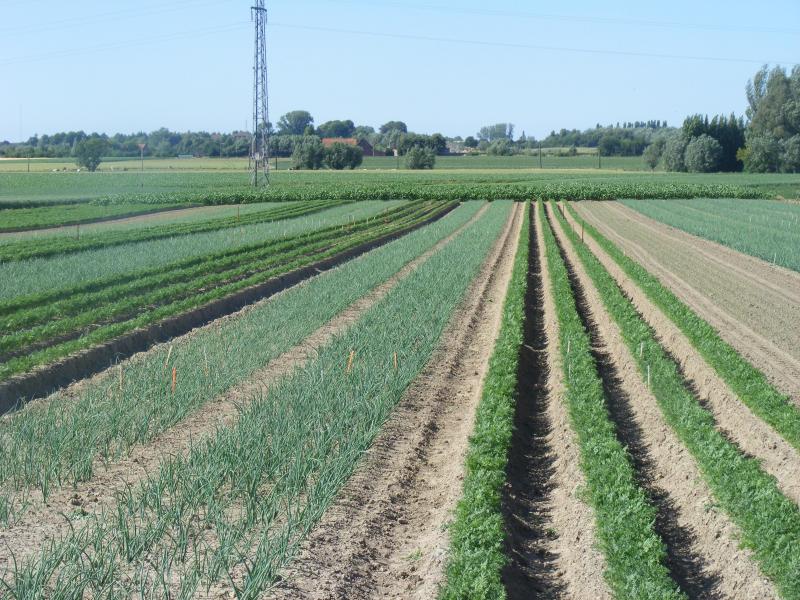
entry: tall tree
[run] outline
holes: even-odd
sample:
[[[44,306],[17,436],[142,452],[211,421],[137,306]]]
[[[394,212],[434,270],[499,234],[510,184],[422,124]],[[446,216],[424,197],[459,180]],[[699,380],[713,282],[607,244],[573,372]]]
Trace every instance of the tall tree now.
[[[351,120],[336,120],[323,123],[317,127],[317,133],[320,137],[333,138],[349,138],[353,136],[356,128],[354,122]]]
[[[390,121],[380,126],[379,132],[384,135],[393,132],[398,132],[403,134],[408,133],[408,128],[405,122],[399,121]]]
[[[278,135],[303,135],[309,126],[313,126],[314,120],[311,114],[308,111],[300,110],[288,112],[280,118],[278,122]]]

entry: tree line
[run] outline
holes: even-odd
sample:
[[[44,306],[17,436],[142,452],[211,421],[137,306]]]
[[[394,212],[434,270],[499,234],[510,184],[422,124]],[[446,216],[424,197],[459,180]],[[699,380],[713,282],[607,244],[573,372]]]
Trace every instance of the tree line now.
[[[656,139],[645,150],[643,156],[647,165],[654,170],[658,165],[668,171],[701,172],[733,172],[745,170],[749,172],[800,172],[800,66],[795,66],[790,73],[778,65],[771,69],[765,64],[746,85],[747,108],[745,117],[717,115],[710,119],[707,115],[691,115],[685,119],[682,128],[663,138]]]

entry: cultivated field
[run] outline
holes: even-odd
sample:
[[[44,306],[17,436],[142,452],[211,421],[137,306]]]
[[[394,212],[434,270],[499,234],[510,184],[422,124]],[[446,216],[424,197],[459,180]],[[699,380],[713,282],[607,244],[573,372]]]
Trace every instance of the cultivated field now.
[[[0,282],[0,598],[19,598],[626,598],[800,598],[800,288],[797,204],[768,198],[800,188],[798,176],[707,176],[539,171],[454,168],[425,173],[278,173],[270,191],[253,192],[236,172],[0,174]]]

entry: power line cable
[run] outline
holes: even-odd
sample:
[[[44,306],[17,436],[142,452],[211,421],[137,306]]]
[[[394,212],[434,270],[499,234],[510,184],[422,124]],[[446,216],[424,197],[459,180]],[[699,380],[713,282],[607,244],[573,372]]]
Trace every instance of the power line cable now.
[[[522,11],[512,11],[500,9],[485,9],[454,6],[431,5],[427,4],[387,1],[378,3],[361,0],[306,0],[324,4],[334,4],[338,6],[345,4],[368,6],[375,8],[390,6],[405,9],[439,12],[450,14],[454,13],[511,18],[521,18],[539,20],[550,20],[572,22],[580,22],[613,25],[622,25],[699,30],[744,33],[755,33],[800,35],[800,29],[754,26],[745,26],[703,23],[695,23],[675,21],[662,21],[643,19],[538,13]]]
[[[527,44],[511,42],[500,42],[485,40],[474,40],[433,36],[346,29],[305,25],[298,25],[272,22],[270,27],[354,35],[381,37],[396,39],[478,46],[483,46],[555,52],[652,58],[658,59],[761,64],[772,63],[796,65],[798,61],[741,58],[713,56],[687,55],[630,51],[581,48]]]

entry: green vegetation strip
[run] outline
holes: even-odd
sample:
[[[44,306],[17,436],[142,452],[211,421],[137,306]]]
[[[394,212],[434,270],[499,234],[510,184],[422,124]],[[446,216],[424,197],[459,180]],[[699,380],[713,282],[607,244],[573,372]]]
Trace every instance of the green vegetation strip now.
[[[403,201],[371,201],[342,205],[309,215],[275,222],[263,222],[240,227],[153,240],[113,247],[101,248],[46,258],[0,263],[0,300],[5,302],[28,295],[42,294],[47,290],[57,297],[61,290],[100,280],[133,275],[137,271],[162,271],[184,261],[194,260],[216,254],[235,252],[251,247],[259,247],[283,238],[293,237],[328,227],[350,225],[354,222],[378,215],[407,203]]]
[[[259,261],[244,252],[222,262],[230,266],[215,273],[219,268],[213,257],[182,275],[178,269],[157,273],[161,284],[139,280],[129,285],[78,298],[70,309],[72,314],[61,314],[65,303],[12,313],[4,320],[3,330],[13,331],[22,324],[35,327],[0,336],[0,381],[126,333],[181,313],[320,260],[330,257],[367,242],[399,231],[448,210],[453,205],[442,203],[415,203],[390,212],[382,219],[365,219],[347,228],[333,227],[285,242],[267,249],[257,250],[267,257]],[[138,294],[129,293],[132,286],[140,289]]]
[[[61,392],[44,404],[34,403],[0,423],[0,488],[6,496],[36,485],[47,498],[53,487],[85,481],[93,475],[93,464],[98,456],[105,461],[116,459],[135,444],[147,442],[299,342],[370,290],[472,218],[481,207],[480,203],[471,203],[460,207],[443,219],[285,292],[224,323],[222,327],[203,330],[176,344],[172,350],[163,345],[88,386],[72,401]],[[171,392],[171,370],[175,367],[179,385]]]
[[[187,208],[192,206],[177,199],[172,203],[156,206],[151,203],[141,204],[134,201],[127,204],[122,204],[99,206],[88,203],[77,203],[54,206],[47,204],[33,208],[6,208],[6,203],[0,202],[0,232],[34,231],[38,229],[97,222],[113,219],[118,219],[169,210]]]
[[[501,328],[485,380],[481,401],[477,410],[474,430],[466,460],[466,474],[462,498],[457,507],[454,521],[450,528],[450,553],[445,584],[439,595],[444,599],[479,598],[505,599],[505,591],[501,576],[501,572],[507,561],[504,551],[505,529],[501,506],[502,495],[511,443],[516,400],[517,372],[523,336],[530,236],[529,207],[526,205],[525,217],[508,292],[504,305]]]
[[[680,300],[643,267],[623,254],[617,247],[577,214],[572,207],[568,207],[571,215],[645,293],[650,300],[672,320],[706,361],[710,364],[741,400],[758,416],[772,427],[795,448],[800,450],[800,410],[787,395],[781,393],[769,383],[765,375],[754,367],[731,346],[721,338],[714,328]]]
[[[745,456],[717,430],[713,415],[703,407],[688,389],[678,366],[660,345],[654,332],[637,312],[630,300],[623,294],[613,278],[589,249],[583,244],[561,214],[555,211],[561,224],[600,295],[607,310],[620,328],[624,340],[636,362],[640,373],[650,379],[652,391],[667,421],[693,455],[716,499],[741,530],[743,544],[752,550],[763,571],[777,586],[785,598],[800,599],[800,508],[780,492],[774,478],[762,471],[757,460]]]
[[[110,196],[105,199],[109,204],[123,204],[131,202],[159,204],[183,200],[204,205],[307,200],[388,200],[392,199],[413,200],[487,200],[508,199],[512,200],[545,199],[578,199],[595,200],[625,198],[698,198],[702,197],[757,198],[769,197],[763,192],[750,188],[726,184],[664,183],[658,182],[611,182],[505,183],[501,182],[468,184],[454,183],[422,185],[400,181],[375,184],[327,183],[298,186],[274,186],[264,190],[243,190],[210,192],[135,194]]]
[[[602,384],[591,351],[591,340],[580,319],[567,271],[554,236],[540,202],[539,215],[543,225],[548,268],[551,276],[558,320],[568,411],[580,448],[582,469],[586,476],[588,500],[594,509],[598,541],[607,563],[606,579],[617,598],[636,600],[643,598],[684,598],[665,566],[666,553],[665,544],[654,530],[656,510],[648,501],[646,494],[637,484],[634,470],[626,450],[621,444],[609,415]]]
[[[128,244],[235,228],[258,223],[271,222],[300,217],[345,204],[350,201],[312,201],[314,202],[290,203],[259,212],[251,213],[238,217],[230,217],[191,223],[183,223],[148,227],[139,229],[115,231],[85,235],[79,238],[57,237],[19,241],[0,246],[0,263],[52,256]]]
[[[141,484],[120,492],[115,510],[76,525],[62,538],[44,547],[37,560],[18,565],[8,577],[9,593],[20,599],[37,598],[56,581],[62,597],[126,597],[146,591],[163,598],[162,580],[176,583],[175,597],[191,597],[237,571],[244,574],[242,580],[231,577],[238,598],[255,598],[271,583],[330,504],[358,464],[405,391],[426,365],[454,312],[507,221],[511,206],[507,203],[496,203],[475,223],[396,286],[345,333],[337,337],[306,366],[243,409],[236,423],[193,447],[187,456],[168,459]],[[252,348],[232,340],[231,351],[250,352]]]

